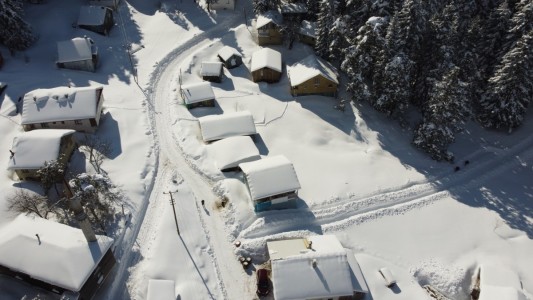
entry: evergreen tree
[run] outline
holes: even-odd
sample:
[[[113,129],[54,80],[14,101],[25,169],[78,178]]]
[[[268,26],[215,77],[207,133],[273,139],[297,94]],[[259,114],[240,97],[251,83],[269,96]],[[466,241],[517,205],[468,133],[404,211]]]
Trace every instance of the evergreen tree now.
[[[378,82],[375,81],[375,85],[380,85],[380,92],[377,96],[374,106],[377,110],[388,114],[389,115],[395,115],[402,117],[409,104],[411,96],[411,78],[413,63],[406,55],[400,52],[400,53],[394,56],[384,67]]]
[[[331,44],[330,35],[330,30],[333,24],[334,20],[332,13],[331,0],[321,0],[319,4],[319,13],[317,19],[316,37],[315,52],[320,56],[324,58],[328,58],[330,54],[329,51],[329,45]]]
[[[319,5],[320,1],[318,0],[306,0],[305,2],[308,10],[306,19],[312,21],[316,21],[319,13]]]
[[[533,29],[525,34],[505,56],[488,82],[487,90],[480,104],[479,120],[483,126],[497,128],[507,128],[510,130],[521,125],[529,105],[533,97]]]
[[[64,177],[65,165],[61,161],[65,159],[63,154],[57,159],[59,160],[46,161],[43,166],[37,172],[38,175],[45,194],[47,194],[50,188],[54,187],[59,196],[59,192],[57,189],[56,183],[61,182]]]
[[[487,78],[492,74],[494,68],[502,54],[507,52],[504,48],[504,38],[510,26],[511,12],[507,0],[504,0],[498,7],[491,12],[483,27],[483,37],[482,44],[480,48],[481,67],[484,73],[484,77]]]
[[[23,20],[21,16],[22,12],[22,0],[0,0],[0,44],[2,44],[11,50],[16,51],[21,51],[25,50],[33,44],[36,39],[29,24]]]
[[[270,0],[253,0],[253,9],[255,14],[259,15],[264,13],[269,10],[269,6]]]

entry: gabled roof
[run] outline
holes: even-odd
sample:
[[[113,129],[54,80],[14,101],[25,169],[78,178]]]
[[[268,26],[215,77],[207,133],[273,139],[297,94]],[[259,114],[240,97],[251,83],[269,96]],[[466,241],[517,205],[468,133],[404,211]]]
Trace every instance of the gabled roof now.
[[[244,173],[251,196],[252,200],[253,201],[267,197],[297,190],[301,187],[295,170],[291,162],[285,157],[285,156],[280,155],[269,157],[256,161],[238,164]]]
[[[288,75],[290,79],[290,83],[293,87],[298,85],[308,80],[313,78],[318,75],[321,75],[327,79],[337,84],[338,84],[337,73],[336,69],[328,62],[318,57],[312,54],[298,62],[288,68]]]
[[[219,56],[225,61],[232,57],[231,56],[235,55],[241,57],[243,57],[242,56],[237,49],[227,46],[225,46],[218,51],[218,56]]]
[[[81,6],[78,21],[78,25],[101,25],[104,23],[106,14],[109,8],[102,6]]]
[[[282,60],[281,53],[277,51],[273,50],[269,48],[263,48],[253,53],[252,57],[251,66],[251,70],[252,72],[266,67],[276,71],[281,72],[282,70]]]
[[[297,239],[266,242],[272,265],[272,279],[274,287],[274,299],[301,299],[332,298],[340,296],[352,295],[354,290],[347,253],[338,240],[334,235],[326,235],[322,236],[312,236],[307,239]],[[310,243],[311,247],[307,247]]]
[[[526,298],[520,290],[522,288],[518,274],[503,266],[489,265],[480,265],[480,293],[479,300],[494,300],[498,299],[515,300],[522,300]]]
[[[239,112],[227,113],[219,115],[210,115],[198,118],[202,134],[202,137],[205,142],[221,139],[233,136],[250,135],[257,133],[252,114],[247,111],[241,111]]]
[[[209,82],[198,82],[200,83],[195,83],[182,86],[184,101],[186,104],[190,104],[204,101],[209,100],[215,99],[214,93],[212,88]]]
[[[58,60],[57,62],[61,63],[77,61],[88,60],[92,59],[92,40],[89,38],[75,38],[70,40],[65,41],[61,41],[57,43],[58,53]]]
[[[38,89],[25,94],[23,102],[22,125],[36,123],[85,119],[97,117],[98,102],[98,98],[104,87],[86,87],[78,88],[58,87],[50,89]]]
[[[302,21],[299,31],[300,34],[314,38],[316,38],[316,22],[313,22],[305,20],[303,21]]]
[[[282,20],[283,20],[281,15],[279,12],[270,10],[261,15],[260,14],[257,18],[256,24],[256,28],[260,28],[270,23],[273,23],[277,25],[282,25]]]
[[[209,145],[208,150],[213,153],[215,164],[220,171],[236,167],[241,163],[253,161],[261,159],[260,154],[251,137],[247,136],[235,136],[233,137],[226,138]]]
[[[42,167],[46,161],[57,160],[59,155],[61,137],[73,134],[76,130],[64,129],[39,129],[22,133],[14,138],[11,149],[15,154],[9,159],[8,168],[10,170],[25,169],[38,169]]]
[[[220,76],[222,72],[222,63],[220,62],[202,62],[201,65],[201,76]]]
[[[80,290],[102,258],[112,245],[114,239],[104,236],[97,235],[97,241],[88,243],[81,230],[41,218],[33,219],[24,215],[20,215],[0,231],[0,264],[12,270],[27,274],[36,279],[76,292]],[[39,235],[40,243],[35,235]]]
[[[303,14],[308,12],[308,9],[306,4],[301,2],[290,2],[282,1],[280,6],[280,10],[281,14]]]

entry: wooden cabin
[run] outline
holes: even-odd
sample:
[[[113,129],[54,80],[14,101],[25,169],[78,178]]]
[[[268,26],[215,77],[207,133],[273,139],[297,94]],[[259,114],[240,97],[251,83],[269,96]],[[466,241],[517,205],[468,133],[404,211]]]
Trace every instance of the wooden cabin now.
[[[304,21],[303,20],[299,29],[298,36],[300,42],[307,44],[313,47],[315,46],[316,42],[316,22],[312,22],[305,20]]]
[[[202,61],[200,74],[203,80],[213,82],[219,83],[222,81],[223,73],[223,64],[220,62],[203,62]]]
[[[256,82],[263,81],[271,83],[277,82],[280,80],[282,73],[282,60],[281,53],[277,51],[268,48],[264,48],[253,53],[251,64],[251,72],[253,81]]]
[[[234,68],[240,66],[242,63],[242,55],[234,48],[227,46],[222,47],[218,52],[218,57],[223,64],[228,69]]]
[[[57,44],[58,54],[58,59],[56,63],[57,67],[67,69],[95,72],[98,62],[98,49],[93,40],[87,37],[82,38],[75,38],[70,40],[58,42]]]
[[[80,12],[77,24],[78,27],[107,36],[114,24],[112,9],[102,6],[80,6]]]
[[[213,90],[209,82],[200,82],[181,86],[180,93],[183,101],[185,105],[188,109],[192,109],[198,107],[215,107],[215,98]]]
[[[283,21],[282,17],[280,13],[276,11],[268,11],[263,14],[258,16],[256,22],[256,26],[258,38],[258,43],[260,46],[265,45],[278,44],[282,44],[283,39],[281,30]]]
[[[337,70],[328,62],[312,54],[289,67],[287,72],[289,77],[291,93],[293,96],[310,95],[317,95],[334,96],[337,94],[338,80]]]

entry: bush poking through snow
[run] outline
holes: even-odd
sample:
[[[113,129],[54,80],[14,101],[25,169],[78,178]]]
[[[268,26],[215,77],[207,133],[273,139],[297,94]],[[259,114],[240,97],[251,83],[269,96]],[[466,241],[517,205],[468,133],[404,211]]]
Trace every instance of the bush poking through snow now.
[[[18,214],[23,213],[27,215],[36,215],[42,218],[47,219],[51,213],[55,212],[56,205],[50,203],[47,198],[36,193],[32,193],[27,191],[23,189],[18,189],[15,194],[7,199],[7,210]]]

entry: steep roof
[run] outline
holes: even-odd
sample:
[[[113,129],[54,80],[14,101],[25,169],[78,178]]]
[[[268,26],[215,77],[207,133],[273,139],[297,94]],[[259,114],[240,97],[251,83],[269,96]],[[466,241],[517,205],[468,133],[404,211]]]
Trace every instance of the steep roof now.
[[[101,25],[104,23],[106,14],[109,9],[103,6],[81,6],[78,21],[78,25]]]
[[[237,49],[227,46],[223,46],[218,52],[218,56],[219,56],[225,61],[232,57],[231,56],[235,55],[241,57],[243,57],[242,56]]]
[[[261,15],[260,14],[257,18],[256,24],[256,28],[260,28],[270,23],[273,23],[277,25],[281,25],[282,23],[282,17],[280,13],[279,12],[270,10]]]
[[[260,154],[251,137],[245,136],[235,136],[233,137],[226,138],[209,145],[208,150],[213,153],[215,164],[220,171],[236,167],[241,163],[253,161],[261,159]]]
[[[184,101],[186,104],[190,104],[204,101],[209,100],[215,99],[214,93],[212,88],[209,82],[198,82],[200,83],[195,83],[182,86]]]
[[[526,298],[521,291],[521,285],[520,280],[517,274],[504,266],[488,265],[480,265],[480,293],[479,300],[494,300],[498,299],[515,300],[522,300]]]
[[[97,241],[88,243],[81,230],[41,218],[31,218],[20,214],[18,217],[0,231],[0,264],[13,270],[27,274],[36,279],[73,291],[79,291],[113,243],[113,238],[97,235]],[[35,235],[39,235],[40,243]]]
[[[25,169],[38,169],[44,166],[44,162],[58,159],[60,147],[60,141],[62,137],[73,134],[76,131],[68,129],[40,129],[22,133],[14,138],[11,150],[15,153],[9,160],[8,167],[9,170]]]
[[[297,190],[301,187],[295,170],[291,162],[284,156],[278,155],[251,162],[243,163],[239,164],[240,169],[241,168],[245,175],[252,200],[253,201],[267,197]]]
[[[201,67],[201,76],[220,76],[222,72],[222,63],[220,62],[202,62]]]
[[[252,57],[251,66],[251,70],[252,72],[266,67],[276,71],[281,72],[282,70],[282,60],[281,53],[277,51],[273,50],[269,48],[263,48],[253,53]]]
[[[207,142],[210,141],[221,139],[233,136],[250,135],[257,133],[252,114],[247,111],[241,111],[239,112],[227,113],[219,115],[210,115],[198,118],[202,134],[203,140]]]
[[[79,88],[58,87],[50,89],[38,89],[25,94],[23,102],[22,125],[46,122],[74,120],[93,118],[97,116],[98,102],[98,98],[104,87],[85,87]]]
[[[315,38],[316,36],[316,22],[313,22],[305,20],[304,21],[303,20],[299,29],[299,33],[303,35]]]
[[[77,61],[88,60],[92,59],[92,40],[89,38],[75,38],[70,40],[65,41],[61,41],[57,43],[58,53],[58,60],[57,62],[61,63]]]
[[[318,75],[321,75],[327,79],[337,84],[338,84],[337,73],[336,69],[328,62],[318,57],[312,54],[298,62],[288,68],[288,75],[290,79],[290,83],[293,87],[298,85]]]

